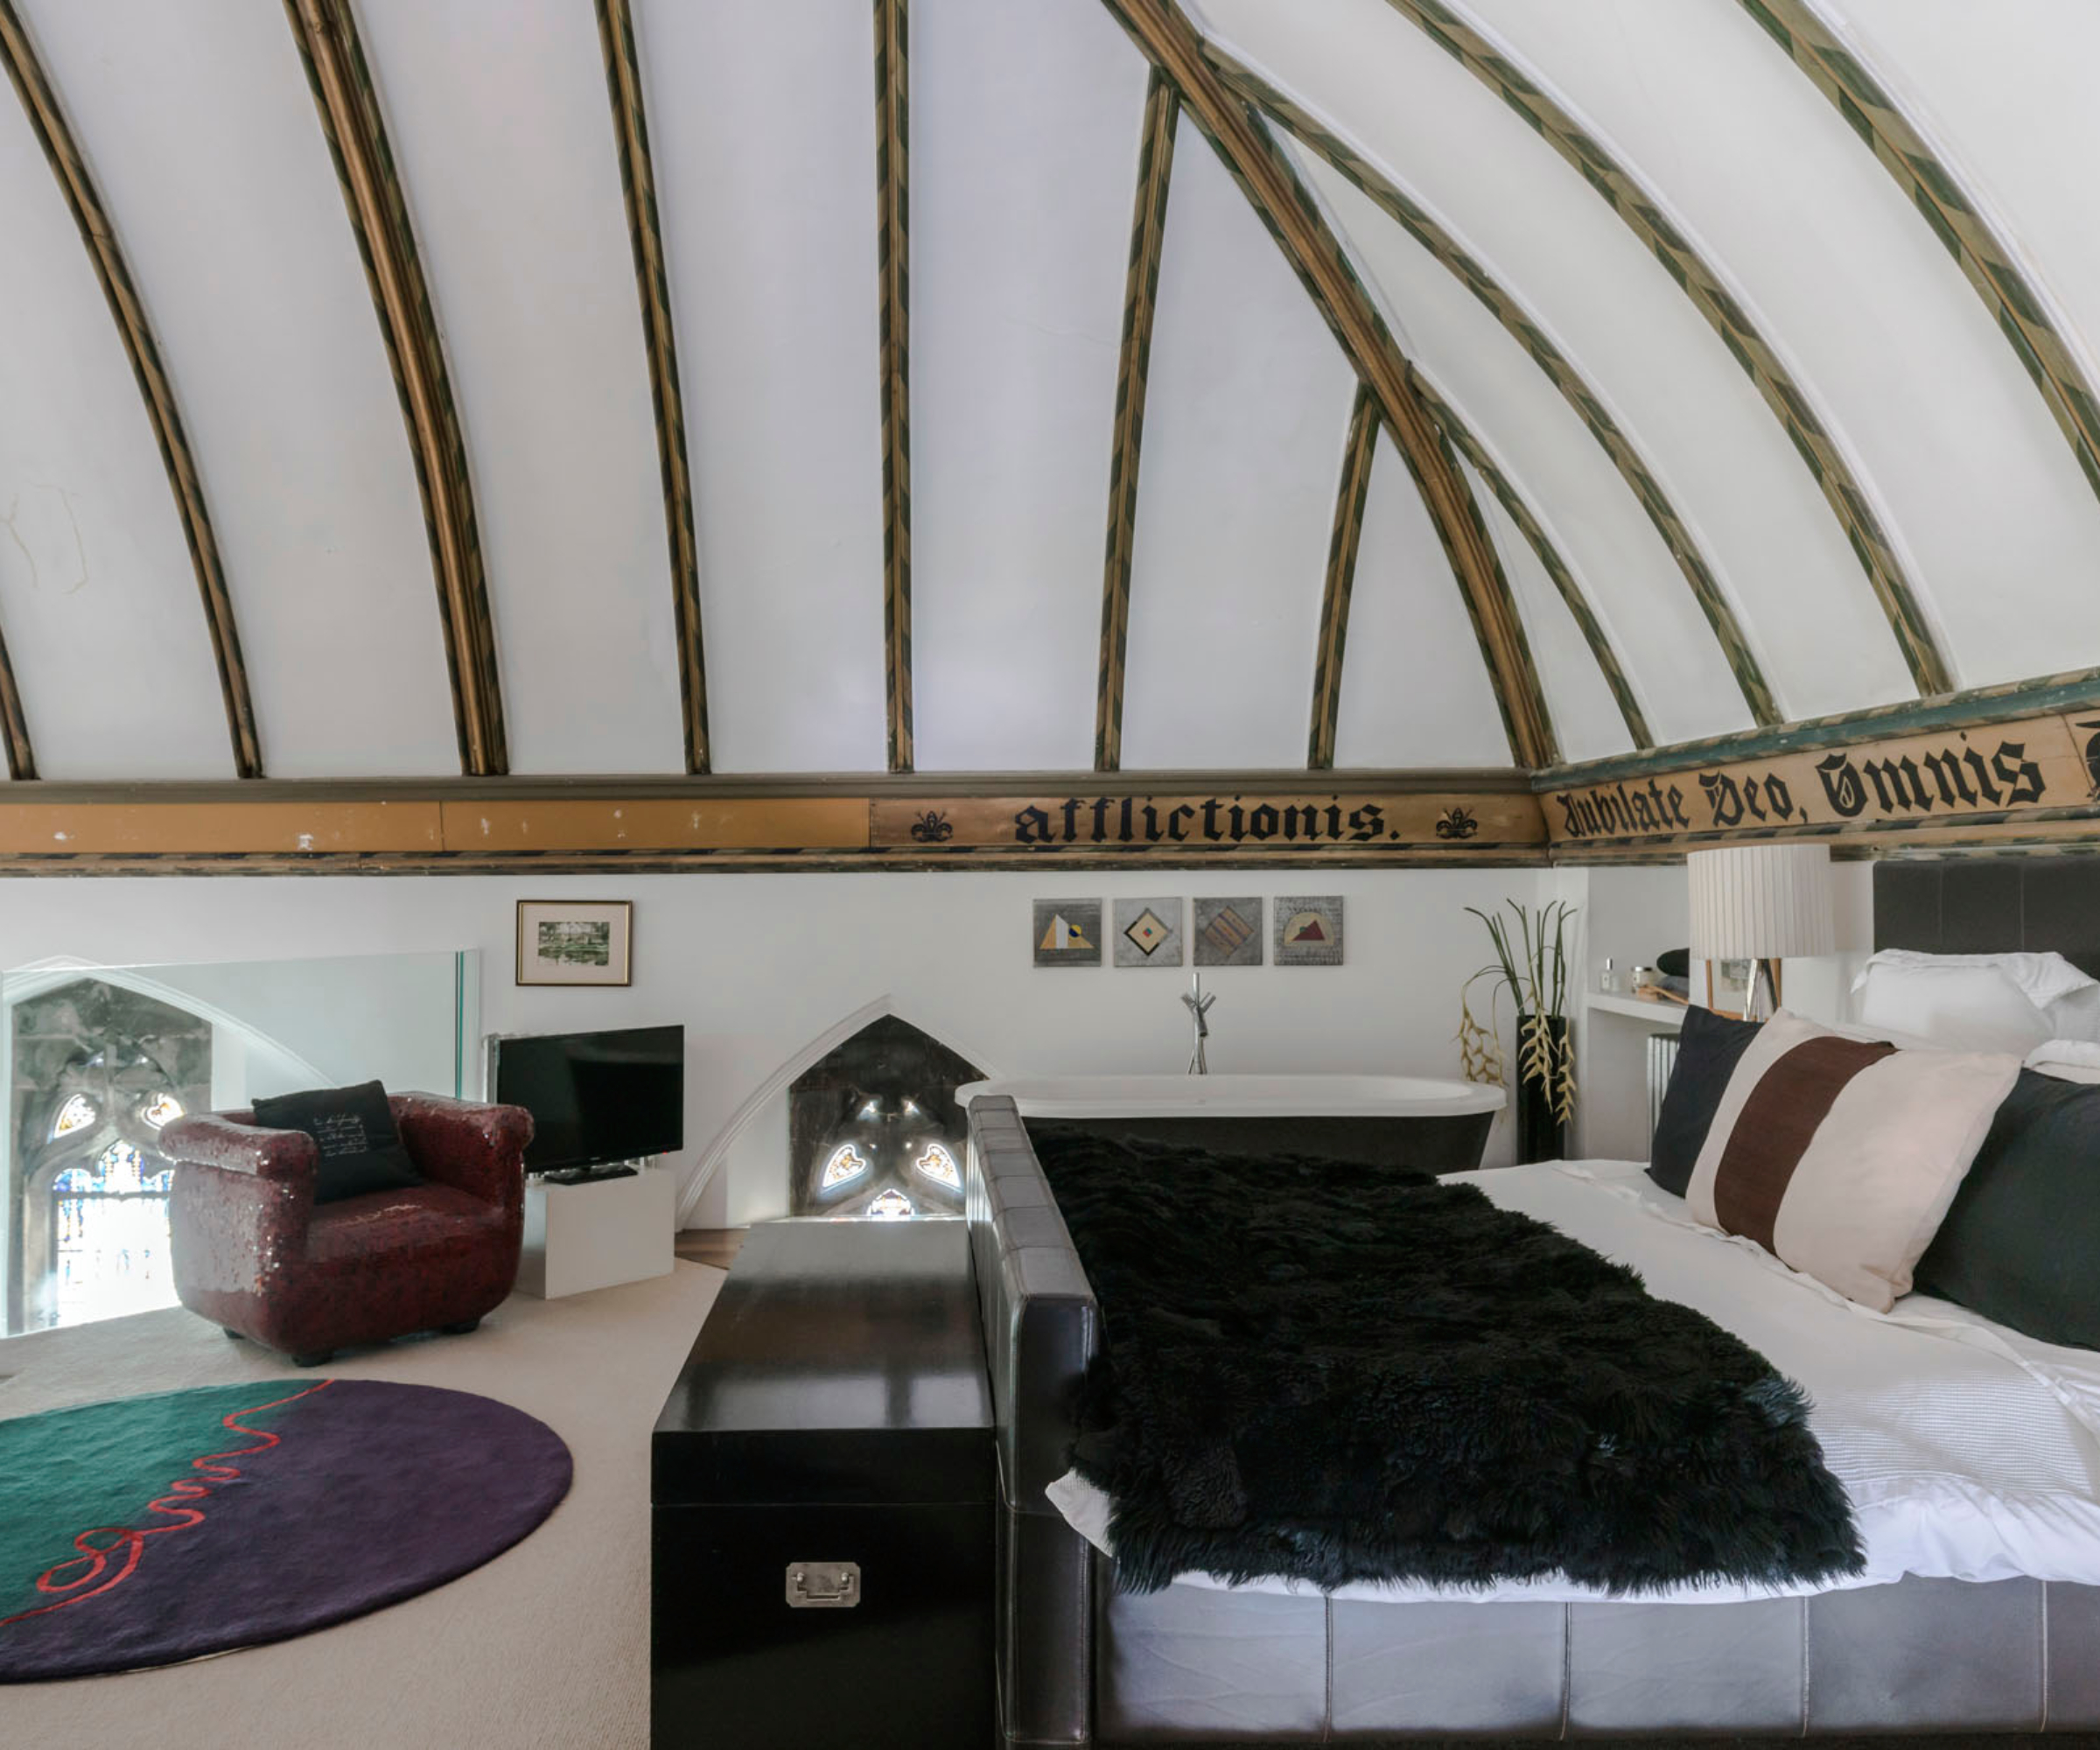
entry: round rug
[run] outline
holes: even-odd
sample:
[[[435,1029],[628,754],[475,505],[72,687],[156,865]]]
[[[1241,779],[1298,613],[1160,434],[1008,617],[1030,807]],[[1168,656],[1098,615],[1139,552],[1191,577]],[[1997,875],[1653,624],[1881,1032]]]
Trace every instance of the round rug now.
[[[573,1466],[566,1445],[545,1424],[512,1407],[472,1393],[364,1380],[290,1378],[109,1401],[0,1422],[0,1684],[136,1670],[288,1638],[380,1608],[447,1582],[492,1559],[536,1529],[568,1492]]]

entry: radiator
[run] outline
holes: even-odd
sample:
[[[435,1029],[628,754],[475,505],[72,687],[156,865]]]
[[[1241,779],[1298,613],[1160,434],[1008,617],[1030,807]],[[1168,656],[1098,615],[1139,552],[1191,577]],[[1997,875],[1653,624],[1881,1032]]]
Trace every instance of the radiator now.
[[[1680,1038],[1674,1032],[1657,1032],[1648,1035],[1646,1046],[1648,1102],[1648,1138],[1651,1144],[1662,1102],[1677,1056]]]

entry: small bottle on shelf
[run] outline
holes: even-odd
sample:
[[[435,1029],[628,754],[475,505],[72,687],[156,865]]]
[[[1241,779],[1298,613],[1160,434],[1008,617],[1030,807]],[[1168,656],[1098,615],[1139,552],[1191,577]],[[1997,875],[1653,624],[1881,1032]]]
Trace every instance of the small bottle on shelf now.
[[[1605,959],[1600,976],[1600,990],[1605,994],[1620,994],[1622,988],[1620,976],[1612,957],[1608,956]]]

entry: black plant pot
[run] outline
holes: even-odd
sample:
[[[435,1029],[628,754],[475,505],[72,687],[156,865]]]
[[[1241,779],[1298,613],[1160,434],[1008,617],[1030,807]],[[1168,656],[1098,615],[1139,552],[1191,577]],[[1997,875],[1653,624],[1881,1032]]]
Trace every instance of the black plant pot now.
[[[1516,1019],[1516,1158],[1520,1164],[1566,1158],[1570,1125],[1557,1114],[1555,1093],[1572,1051],[1567,1018],[1550,1017],[1541,1022],[1521,1012]],[[1542,1024],[1545,1029],[1544,1077],[1533,1076],[1533,1031]]]

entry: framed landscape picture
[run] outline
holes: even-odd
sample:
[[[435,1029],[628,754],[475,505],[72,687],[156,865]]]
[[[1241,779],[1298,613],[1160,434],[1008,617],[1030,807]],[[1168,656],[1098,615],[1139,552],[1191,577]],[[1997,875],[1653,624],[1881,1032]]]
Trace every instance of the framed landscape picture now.
[[[517,985],[565,985],[626,986],[631,984],[632,902],[623,901],[520,900],[517,905]]]

